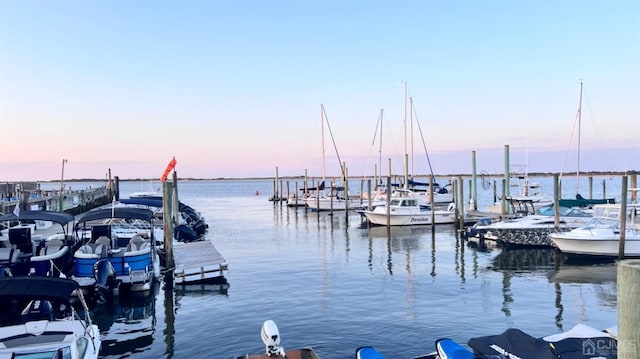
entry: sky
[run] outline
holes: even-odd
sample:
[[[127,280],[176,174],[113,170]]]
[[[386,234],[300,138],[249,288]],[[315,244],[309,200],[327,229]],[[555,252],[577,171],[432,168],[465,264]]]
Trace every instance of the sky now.
[[[507,147],[510,165],[527,172],[610,171],[640,170],[640,1],[636,0],[426,0],[422,1],[341,0],[305,1],[283,0],[138,1],[104,0],[0,0],[0,181],[39,181],[115,177],[123,179],[159,179],[172,157],[177,159],[176,172],[180,178],[236,178],[286,176],[338,176],[343,162],[350,177],[402,172],[406,153],[411,174],[471,173],[474,152],[477,172],[503,173]]]

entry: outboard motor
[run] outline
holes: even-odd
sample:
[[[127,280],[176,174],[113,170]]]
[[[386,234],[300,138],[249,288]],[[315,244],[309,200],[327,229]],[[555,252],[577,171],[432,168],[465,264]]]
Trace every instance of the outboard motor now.
[[[174,237],[179,241],[186,242],[190,242],[198,240],[200,237],[189,225],[183,224],[179,224],[181,225],[176,226],[174,230]]]
[[[205,235],[206,232],[208,227],[207,226],[203,219],[199,219],[192,223],[191,227],[200,237]]]
[[[102,301],[103,300],[112,296],[113,296],[117,283],[116,278],[116,272],[111,262],[107,259],[101,259],[96,262],[93,269],[94,273],[94,277],[96,280],[96,293]]]
[[[261,336],[262,340],[266,347],[266,354],[270,357],[279,357],[286,358],[284,349],[280,345],[280,337],[278,329],[275,323],[271,320],[266,320],[263,324],[261,331]]]

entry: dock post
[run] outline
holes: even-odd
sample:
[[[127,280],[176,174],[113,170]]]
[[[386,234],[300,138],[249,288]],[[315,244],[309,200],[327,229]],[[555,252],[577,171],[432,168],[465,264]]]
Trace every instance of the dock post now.
[[[589,188],[589,199],[593,199],[593,176],[589,176],[588,178]]]
[[[631,183],[631,188],[636,189],[638,188],[637,181],[637,174],[635,173],[629,176],[632,178],[630,179]],[[630,193],[630,202],[633,203],[636,201],[637,197],[637,190],[632,190]]]
[[[625,256],[625,234],[626,230],[627,210],[627,183],[628,177],[623,175],[622,178],[622,183],[620,207],[620,228],[619,251],[619,255],[618,259],[623,260]]]
[[[510,195],[510,158],[509,145],[505,145],[504,148],[504,164],[505,168],[503,188],[503,198],[511,196]],[[503,206],[507,211],[506,205],[506,201],[503,201]]]
[[[431,210],[431,214],[432,232],[436,231],[435,230],[435,226],[432,225],[435,223],[435,215],[434,200],[434,196],[433,189],[434,189],[433,185],[434,185],[433,176],[430,176],[429,181],[429,202]]]
[[[387,222],[386,224],[387,228],[390,228],[390,204],[392,191],[391,188],[391,176],[387,176],[387,191],[386,206],[387,212],[386,210],[387,216]]]
[[[501,207],[501,220],[505,220],[506,218],[506,196],[507,192],[506,185],[506,181],[504,178],[502,181],[502,188]]]
[[[640,358],[640,307],[639,303],[640,293],[640,260],[636,259],[632,260],[622,260],[617,263],[617,293],[618,313],[617,317],[618,329],[617,350],[618,358],[625,359],[636,359]]]
[[[464,222],[465,218],[464,213],[464,183],[463,179],[460,175],[458,178],[459,188],[459,201],[460,201],[458,205],[459,207],[459,228],[457,229],[464,229]]]
[[[171,219],[172,215],[172,206],[170,205],[171,201],[173,187],[173,183],[165,181],[163,184],[163,206],[164,242],[164,246],[166,253],[166,268],[170,270],[172,277],[173,275],[173,269],[175,266],[173,255],[173,224]]]
[[[553,189],[554,211],[554,226],[556,231],[559,231],[559,224],[560,226],[559,217],[559,175],[556,173],[554,173],[553,178],[554,183],[553,185]]]
[[[603,199],[606,199],[606,181],[604,180],[602,180],[602,185]]]
[[[174,168],[172,176],[173,181],[172,192],[173,195],[171,203],[173,207],[172,210],[173,211],[172,215],[174,228],[179,225],[180,221],[179,201],[178,192],[178,178],[177,173]],[[173,234],[173,228],[172,231]]]
[[[477,184],[476,163],[476,150],[472,151],[472,171],[471,192],[471,196],[472,204],[470,207],[471,210],[477,210]]]
[[[368,201],[367,205],[367,209],[370,210],[371,210],[372,200],[371,195],[372,197],[371,190],[371,179],[367,179],[367,194],[368,192],[367,201]]]

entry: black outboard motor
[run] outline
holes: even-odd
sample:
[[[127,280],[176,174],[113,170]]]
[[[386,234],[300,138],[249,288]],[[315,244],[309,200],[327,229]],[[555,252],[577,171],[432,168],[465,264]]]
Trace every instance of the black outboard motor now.
[[[116,272],[111,262],[107,259],[101,259],[96,262],[93,269],[94,273],[94,277],[96,280],[96,293],[101,300],[106,300],[104,299],[109,298],[114,295],[114,290],[117,286],[116,276]]]
[[[187,242],[192,242],[198,240],[200,237],[190,226],[185,224],[181,224],[181,225],[176,226],[174,230],[174,236],[178,241]]]
[[[204,236],[206,232],[208,227],[207,226],[203,219],[199,219],[192,223],[191,228],[200,236]]]

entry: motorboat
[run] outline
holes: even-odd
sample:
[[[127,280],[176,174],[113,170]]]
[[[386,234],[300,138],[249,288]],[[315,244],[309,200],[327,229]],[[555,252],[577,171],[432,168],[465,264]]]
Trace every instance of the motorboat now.
[[[577,207],[568,208],[564,207],[558,207],[558,227],[556,230],[555,217],[555,207],[551,205],[537,209],[535,214],[522,216],[476,226],[474,231],[483,233],[485,239],[493,240],[505,245],[544,246],[551,246],[552,244],[548,236],[550,233],[554,233],[558,231],[568,231],[585,225],[591,221],[593,215],[593,211]]]
[[[306,206],[313,211],[333,211],[353,209],[360,208],[362,200],[361,196],[357,195],[356,196],[348,194],[344,186],[332,186],[328,194],[323,194],[319,192],[314,196],[310,196],[306,198]]]
[[[78,242],[72,235],[70,229],[73,225],[74,216],[65,212],[39,211],[20,211],[16,213],[7,214],[0,217],[0,222],[19,223],[14,226],[10,226],[0,233],[0,265],[8,269],[15,276],[32,275],[53,276],[66,275],[71,269],[73,265],[73,253],[78,247]]]
[[[403,226],[412,225],[450,224],[455,222],[455,217],[454,206],[450,205],[447,209],[440,210],[419,204],[419,199],[409,195],[412,191],[399,189],[396,192],[405,194],[392,197],[387,205],[378,205],[369,210],[360,211],[371,224],[378,225]]]
[[[179,201],[178,210],[180,214],[178,225],[174,227],[174,237],[177,241],[190,242],[204,239],[204,237],[208,229],[208,225],[202,215],[192,207]],[[162,218],[163,198],[156,196],[140,196],[119,200],[120,204],[127,206],[137,207],[150,209],[154,212],[155,222],[157,227],[161,227],[163,223]]]
[[[320,359],[317,353],[310,347],[305,348],[288,350],[286,351],[281,345],[281,337],[277,326],[273,320],[268,320],[263,323],[261,330],[261,338],[265,346],[265,353],[252,355],[248,354],[237,356],[236,359],[267,359],[271,358],[290,359]]]
[[[450,184],[442,187],[437,183],[433,182],[433,190],[431,190],[429,183],[424,182],[420,182],[409,179],[408,182],[409,187],[422,202],[428,204],[431,202],[431,192],[433,192],[433,204],[445,205],[453,202],[454,200],[453,193],[449,190]]]
[[[619,256],[620,250],[621,233],[624,232],[624,257],[640,257],[640,204],[628,204],[626,212],[626,226],[622,229],[621,220],[621,204],[605,204],[603,205],[594,205],[593,209],[594,213],[591,221],[585,226],[566,232],[549,234],[549,238],[557,249],[569,257],[589,257],[614,258]]]
[[[287,197],[287,206],[292,207],[302,207],[306,206],[308,198],[316,197],[320,192],[320,191],[324,191],[325,187],[325,182],[323,181],[316,187],[311,187],[303,188],[299,189],[300,193],[293,194]]]
[[[92,323],[86,303],[77,282],[66,278],[39,276],[30,276],[26,277],[0,277],[0,358],[48,358],[91,359],[98,358],[101,345],[100,333],[97,326]],[[82,307],[80,311],[75,310],[74,304]]]
[[[113,207],[93,210],[85,213],[78,218],[75,227],[76,236],[82,239],[82,245],[74,254],[75,271],[71,277],[85,289],[99,290],[102,295],[118,295],[120,288],[134,292],[149,291],[160,274],[160,262],[154,235],[153,212],[149,209],[125,207]],[[124,231],[129,224],[135,231]],[[140,227],[140,222],[146,223],[146,227]],[[110,220],[109,224],[104,224],[106,220]]]

